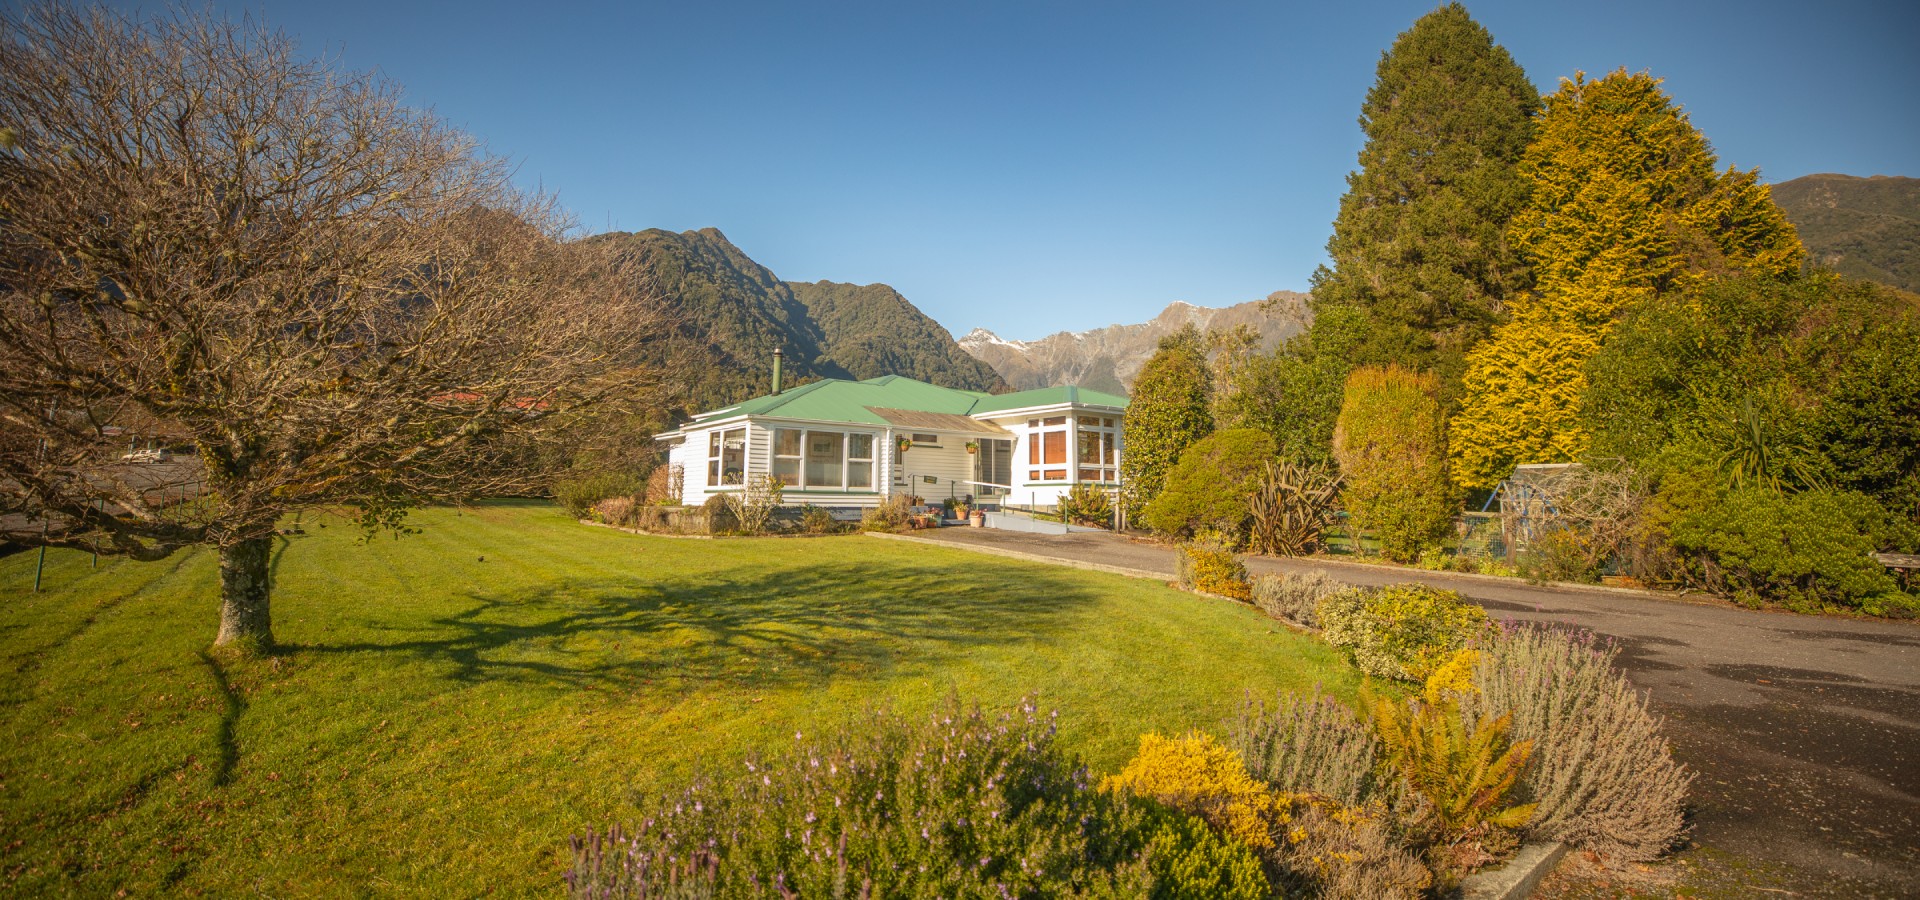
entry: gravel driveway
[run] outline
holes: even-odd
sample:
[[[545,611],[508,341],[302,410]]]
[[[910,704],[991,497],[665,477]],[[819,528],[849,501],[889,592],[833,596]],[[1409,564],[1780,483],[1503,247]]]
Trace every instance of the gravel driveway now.
[[[1797,615],[1605,589],[1529,585],[1518,581],[1339,562],[1250,559],[1253,572],[1320,569],[1361,586],[1417,581],[1458,591],[1500,618],[1575,624],[1618,642],[1627,674],[1666,719],[1677,757],[1697,771],[1693,841],[1708,850],[1687,854],[1716,869],[1752,872],[1755,878],[1795,894],[1829,896],[1920,896],[1920,625]],[[1172,550],[1107,534],[1039,535],[970,528],[948,528],[917,533],[930,541],[1095,567],[1172,575]]]

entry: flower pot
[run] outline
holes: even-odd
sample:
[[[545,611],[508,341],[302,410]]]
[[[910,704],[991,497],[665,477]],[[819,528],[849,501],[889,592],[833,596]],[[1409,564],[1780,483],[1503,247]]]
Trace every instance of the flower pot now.
[[[976,510],[970,516],[972,527],[985,527],[986,523],[986,516],[985,512]]]

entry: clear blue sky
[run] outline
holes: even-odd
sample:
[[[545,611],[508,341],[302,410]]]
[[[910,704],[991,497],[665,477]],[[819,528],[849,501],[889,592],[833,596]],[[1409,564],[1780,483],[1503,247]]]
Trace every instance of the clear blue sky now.
[[[1215,307],[1308,287],[1362,139],[1356,117],[1382,51],[1434,2],[1314,3],[643,2],[590,4],[216,1],[216,10],[254,13],[296,38],[305,52],[333,54],[354,69],[376,68],[403,85],[412,104],[432,107],[518,163],[521,180],[556,191],[588,231],[715,227],[784,279],[889,283],[957,335],[981,325],[1014,339],[1148,318],[1174,299]],[[1630,0],[1626,2],[1476,2],[1467,6],[1545,92],[1576,71],[1646,70],[1660,77],[1728,164],[1759,168],[1770,183],[1818,172],[1920,176],[1920,3]]]

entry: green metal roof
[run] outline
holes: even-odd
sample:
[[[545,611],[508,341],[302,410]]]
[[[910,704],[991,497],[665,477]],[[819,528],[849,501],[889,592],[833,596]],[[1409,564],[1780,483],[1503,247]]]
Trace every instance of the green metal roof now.
[[[895,375],[859,381],[828,379],[814,382],[774,395],[765,395],[728,407],[699,414],[689,425],[744,415],[884,425],[887,421],[871,411],[871,407],[960,415],[972,415],[1003,410],[1071,403],[1125,408],[1128,398],[1070,386],[1049,388],[997,395],[946,388]]]
[[[1001,395],[985,395],[969,412],[974,415],[1004,410],[1065,404],[1075,404],[1126,408],[1129,400],[1125,397],[1073,386],[1056,386]]]

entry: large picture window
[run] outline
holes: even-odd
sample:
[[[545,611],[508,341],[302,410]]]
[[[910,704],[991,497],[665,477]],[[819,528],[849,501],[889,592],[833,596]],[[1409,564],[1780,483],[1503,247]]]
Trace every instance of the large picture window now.
[[[1062,416],[1028,419],[1026,480],[1030,483],[1050,482],[1117,483],[1119,452],[1119,420],[1115,417],[1081,415],[1073,417]]]
[[[843,472],[845,434],[838,432],[807,431],[805,437],[805,479],[802,486],[842,486]]]
[[[746,429],[743,427],[709,432],[708,486],[737,486],[743,483],[746,455]]]
[[[874,485],[876,436],[870,433],[831,431],[791,428],[779,428],[774,431],[772,472],[786,487],[804,490],[830,490],[871,491]]]
[[[1042,419],[1029,420],[1027,479],[1031,482],[1048,481],[1065,481],[1069,478],[1068,461],[1068,419],[1064,415]]]
[[[1078,439],[1077,480],[1082,482],[1113,483],[1117,481],[1118,454],[1118,438],[1115,419],[1108,417],[1089,417],[1078,418]]]

